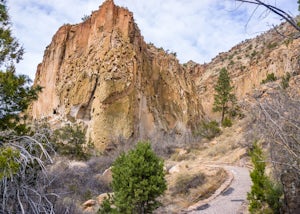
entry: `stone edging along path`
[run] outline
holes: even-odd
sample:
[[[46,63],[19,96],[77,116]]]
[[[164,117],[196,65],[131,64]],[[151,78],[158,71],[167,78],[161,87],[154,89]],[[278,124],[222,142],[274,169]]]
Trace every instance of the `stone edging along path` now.
[[[240,214],[245,212],[245,204],[247,200],[247,194],[250,190],[251,182],[252,184],[249,174],[249,169],[245,167],[241,167],[222,164],[218,165],[207,165],[213,167],[221,167],[225,169],[229,176],[226,180],[215,192],[212,196],[207,199],[201,201],[189,207],[185,210],[182,210],[181,213],[198,214],[220,214],[218,213],[227,214]]]
[[[223,167],[224,166],[216,165],[207,165],[210,167],[221,167],[225,170],[228,175],[228,177],[219,188],[215,191],[213,195],[212,195],[208,198],[200,201],[193,205],[192,205],[185,210],[187,212],[189,212],[195,210],[199,207],[203,206],[211,201],[224,192],[231,184],[234,178],[234,177],[233,173],[229,170]]]

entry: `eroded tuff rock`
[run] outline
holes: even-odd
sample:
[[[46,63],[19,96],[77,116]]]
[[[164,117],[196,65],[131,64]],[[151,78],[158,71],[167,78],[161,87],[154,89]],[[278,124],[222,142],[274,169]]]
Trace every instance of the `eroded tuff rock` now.
[[[234,91],[239,101],[253,90],[261,86],[262,80],[266,79],[267,74],[274,73],[278,80],[279,80],[288,73],[289,73],[293,76],[300,74],[300,39],[291,39],[296,32],[294,30],[289,24],[283,23],[276,28],[262,34],[253,39],[249,39],[235,46],[227,52],[221,53],[217,56],[208,64],[200,65],[196,63],[190,62],[185,65],[193,75],[198,92],[204,111],[212,118],[220,118],[218,114],[212,112],[212,108],[214,100],[214,87],[218,77],[219,71],[224,67],[227,69],[234,87]]]
[[[35,84],[41,85],[44,89],[39,98],[32,106],[32,115],[34,119],[47,118],[52,122],[71,121],[83,121],[87,127],[87,135],[95,144],[96,148],[103,150],[112,139],[121,136],[127,139],[131,137],[150,137],[163,132],[174,130],[178,133],[182,133],[193,128],[193,124],[200,120],[204,114],[198,98],[196,89],[190,75],[186,73],[186,69],[182,67],[174,56],[145,43],[136,24],[134,23],[133,14],[126,9],[116,6],[112,0],[108,0],[84,22],[76,25],[63,25],[54,36],[51,43],[45,50],[43,61],[38,67],[36,75]]]
[[[300,71],[300,39],[285,39],[275,30],[271,30],[253,39],[245,41],[234,47],[228,52],[219,54],[210,63],[201,65],[191,61],[182,65],[178,61],[175,56],[144,42],[143,38],[133,18],[133,14],[126,9],[116,6],[112,0],[108,0],[84,22],[76,25],[63,25],[54,36],[51,43],[46,49],[43,61],[38,67],[36,75],[35,83],[45,87],[38,101],[34,103],[31,109],[33,118],[37,119],[45,117],[54,123],[59,123],[63,121],[82,122],[87,125],[87,137],[93,141],[98,149],[103,150],[112,139],[120,136],[126,139],[133,137],[138,138],[149,138],[170,132],[180,134],[192,130],[205,116],[214,119],[219,119],[219,115],[212,112],[212,108],[214,97],[214,86],[217,80],[219,70],[223,67],[227,68],[233,84],[235,93],[239,101],[254,89],[260,86],[261,81],[270,73],[274,73],[279,79],[288,72],[293,75],[298,75]],[[287,35],[294,32],[288,24],[281,24],[278,29],[281,33]]]

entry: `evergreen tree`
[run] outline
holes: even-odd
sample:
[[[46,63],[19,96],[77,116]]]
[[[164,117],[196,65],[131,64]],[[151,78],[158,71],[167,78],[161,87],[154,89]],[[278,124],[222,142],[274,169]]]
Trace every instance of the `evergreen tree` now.
[[[14,64],[19,62],[22,58],[23,53],[24,53],[23,49],[19,44],[17,40],[12,36],[11,27],[7,10],[6,1],[4,0],[0,0],[0,66],[2,70],[0,70],[0,131],[8,129],[14,129],[17,131],[24,130],[24,126],[17,125],[20,120],[20,113],[26,109],[31,101],[37,98],[37,94],[42,89],[38,86],[33,88],[29,86],[30,80],[27,76],[23,75],[15,75],[15,69]]]
[[[21,75],[16,75],[13,71],[10,70],[6,71],[0,71],[0,131],[9,129],[13,129],[19,133],[23,131],[25,126],[20,124],[20,120],[24,118],[19,114],[25,110],[26,110],[31,101],[37,99],[38,92],[42,89],[38,86],[33,88],[29,86],[30,80],[27,76]]]
[[[282,190],[278,185],[271,181],[269,177],[265,173],[266,164],[264,159],[262,150],[256,142],[254,142],[252,150],[250,152],[251,160],[255,168],[251,171],[250,175],[252,182],[251,191],[248,193],[247,198],[249,201],[249,209],[250,213],[270,213],[279,214],[281,206],[280,198],[282,194]]]
[[[23,48],[19,46],[18,42],[12,35],[10,27],[10,23],[5,0],[0,0],[0,196],[0,213],[30,213],[34,214],[45,213],[54,213],[54,206],[50,199],[54,199],[53,195],[48,194],[46,190],[48,180],[45,168],[46,164],[52,162],[49,151],[53,151],[51,145],[45,136],[43,130],[39,130],[35,133],[28,132],[24,123],[22,125],[20,120],[25,119],[23,111],[26,109],[31,101],[37,98],[37,94],[42,89],[39,87],[32,88],[29,86],[30,80],[26,75],[16,75],[14,64],[19,62],[22,58],[23,52]],[[42,180],[38,181],[39,177]]]
[[[254,213],[261,209],[263,205],[262,204],[265,200],[264,189],[267,178],[265,174],[265,169],[266,165],[263,158],[262,151],[257,144],[258,143],[254,141],[253,148],[250,152],[251,160],[254,166],[253,170],[250,174],[251,179],[253,183],[251,187],[251,191],[248,195],[247,199],[248,199],[250,203],[249,212]]]
[[[72,125],[68,124],[60,129],[56,129],[53,134],[51,139],[54,143],[55,150],[60,154],[63,155],[67,156],[72,159],[83,160],[87,160],[90,156],[89,151],[92,147],[92,143],[90,142],[86,143],[85,133],[84,129],[81,126],[77,125]],[[85,148],[84,145],[88,145],[88,148]]]
[[[222,124],[225,117],[225,116],[229,111],[229,103],[231,103],[231,105],[235,105],[236,98],[232,91],[233,88],[230,83],[230,78],[226,69],[222,68],[219,74],[218,80],[217,83],[214,88],[216,93],[215,93],[214,97],[213,110],[215,112],[221,112],[221,122]]]
[[[22,58],[24,52],[23,48],[19,45],[18,41],[12,36],[11,28],[11,24],[9,18],[9,16],[7,10],[6,0],[0,0],[0,66],[4,66],[9,67],[13,66],[14,62],[18,63]]]
[[[123,153],[115,161],[112,168],[112,175],[113,177],[112,186],[114,193],[114,204],[118,213],[137,213],[139,214],[150,213],[159,206],[159,202],[155,199],[162,194],[166,189],[166,182],[164,177],[163,162],[160,158],[157,157],[153,151],[149,142],[138,142],[135,149],[128,152],[128,154]]]

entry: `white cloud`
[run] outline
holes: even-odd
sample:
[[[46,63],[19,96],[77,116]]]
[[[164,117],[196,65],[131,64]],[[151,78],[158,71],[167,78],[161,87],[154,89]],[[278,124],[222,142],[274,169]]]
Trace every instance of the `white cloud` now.
[[[220,52],[226,51],[234,45],[249,37],[253,37],[258,33],[270,28],[272,24],[280,22],[279,18],[271,14],[264,19],[261,16],[265,10],[258,10],[253,19],[248,24],[246,29],[245,26],[255,7],[248,5],[236,6],[233,0],[152,0],[148,1],[136,0],[115,0],[116,4],[129,8],[134,14],[135,19],[146,41],[154,43],[157,47],[162,47],[176,53],[182,63],[189,60],[193,60],[200,63],[207,62],[214,57]],[[65,23],[69,23],[74,24],[80,22],[82,17],[91,13],[92,10],[97,10],[104,0],[14,0],[8,2],[15,35],[24,46],[26,53],[23,60],[17,67],[17,71],[24,73],[33,78],[38,63],[42,61],[43,53],[46,47],[51,41],[52,37],[59,27]],[[278,7],[297,15],[297,4],[295,0],[268,0],[269,3],[276,3]]]

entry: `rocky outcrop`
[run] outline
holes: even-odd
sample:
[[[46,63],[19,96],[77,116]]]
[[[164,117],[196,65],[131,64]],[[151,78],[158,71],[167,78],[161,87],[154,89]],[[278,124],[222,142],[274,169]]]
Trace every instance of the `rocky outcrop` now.
[[[80,121],[87,126],[87,137],[95,143],[96,148],[103,150],[112,139],[120,136],[126,139],[133,137],[138,138],[147,138],[162,133],[167,133],[173,130],[180,134],[192,129],[194,124],[202,118],[204,114],[198,98],[195,86],[189,74],[179,63],[175,56],[144,42],[139,30],[133,19],[133,14],[126,9],[116,6],[112,0],[106,0],[100,8],[91,14],[90,18],[77,25],[63,25],[54,36],[51,43],[45,50],[43,61],[38,67],[34,84],[39,84],[44,88],[38,99],[32,106],[32,115],[33,119],[47,118],[54,123],[66,121],[76,122]]]
[[[274,73],[278,79],[289,73],[293,76],[300,74],[300,39],[292,39],[293,35],[295,32],[289,24],[285,23],[253,39],[250,39],[243,42],[234,47],[229,51],[218,55],[209,64],[201,65],[190,62],[186,64],[191,73],[194,77],[195,82],[197,86],[198,93],[205,112],[212,118],[220,118],[220,116],[212,112],[212,108],[214,100],[214,87],[218,77],[219,72],[223,67],[227,69],[234,87],[234,92],[239,100],[256,88],[260,87],[262,80],[266,79],[267,74]]]

